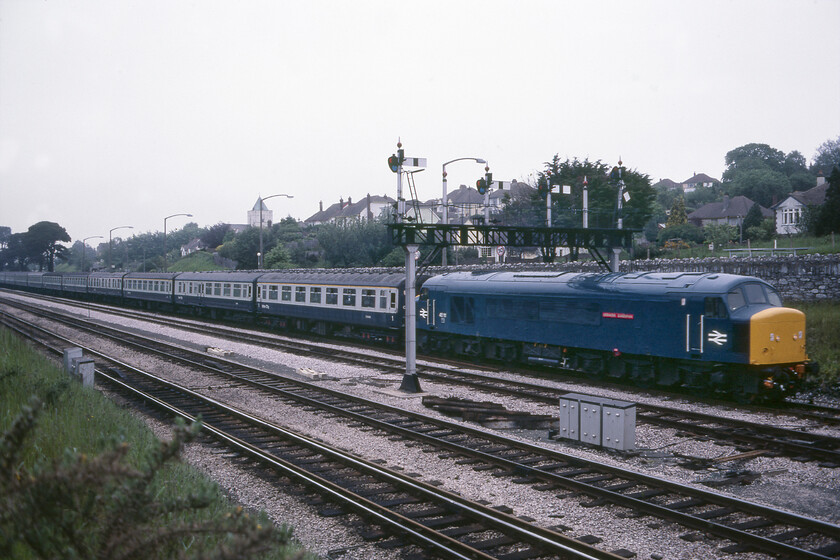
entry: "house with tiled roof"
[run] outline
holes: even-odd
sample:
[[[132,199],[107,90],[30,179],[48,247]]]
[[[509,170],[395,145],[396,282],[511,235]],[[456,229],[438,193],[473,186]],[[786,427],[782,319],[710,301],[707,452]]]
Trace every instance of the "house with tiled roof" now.
[[[343,199],[325,209],[321,201],[319,211],[303,221],[308,225],[314,225],[332,222],[368,221],[380,218],[383,214],[391,211],[396,201],[387,196],[368,195],[362,200],[353,204],[352,198],[348,197],[346,203]]]
[[[732,197],[724,196],[723,201],[710,203],[705,205],[690,213],[687,217],[690,222],[699,227],[714,224],[725,224],[740,227],[745,217],[752,207],[756,203],[750,199],[744,196],[738,196]],[[770,218],[774,217],[774,212],[764,207],[759,205],[763,218]]]
[[[711,187],[720,182],[720,181],[709,176],[703,173],[697,174],[695,173],[692,177],[681,183],[684,192],[689,193],[694,191],[700,187]]]
[[[181,246],[181,256],[185,257],[195,252],[203,250],[207,248],[206,244],[200,239],[195,238],[188,243]]]
[[[675,190],[682,187],[682,185],[667,178],[665,178],[652,185],[654,189],[661,190]]]
[[[786,198],[772,207],[776,217],[776,233],[784,235],[797,234],[802,232],[801,225],[802,218],[806,208],[820,206],[825,202],[828,185],[821,171],[817,178],[817,185],[806,191],[795,191],[788,194]]]

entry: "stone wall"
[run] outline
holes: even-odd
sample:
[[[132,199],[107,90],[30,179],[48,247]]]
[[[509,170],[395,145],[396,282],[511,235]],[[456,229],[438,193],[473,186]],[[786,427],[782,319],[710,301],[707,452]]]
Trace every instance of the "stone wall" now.
[[[840,254],[826,255],[780,256],[769,257],[719,258],[621,261],[621,271],[645,270],[667,272],[677,271],[696,272],[717,272],[753,276],[763,279],[776,287],[784,299],[799,301],[840,300]]]
[[[717,272],[759,277],[777,288],[784,299],[794,301],[809,301],[840,300],[840,254],[822,255],[817,254],[796,256],[771,256],[724,258],[713,257],[701,259],[661,259],[620,261],[621,272],[641,271],[664,272]],[[445,270],[438,267],[431,267],[428,271],[434,273],[451,271],[457,268],[463,270],[550,270],[584,272],[603,272],[603,268],[597,263],[590,261],[552,264],[540,263],[451,267]]]

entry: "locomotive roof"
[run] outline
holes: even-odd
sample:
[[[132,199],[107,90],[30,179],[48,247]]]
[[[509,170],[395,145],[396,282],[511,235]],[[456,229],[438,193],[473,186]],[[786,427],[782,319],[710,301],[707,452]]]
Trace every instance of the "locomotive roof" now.
[[[299,284],[322,284],[364,286],[382,286],[395,287],[405,280],[405,274],[397,272],[355,272],[351,271],[345,272],[325,272],[321,271],[289,272],[278,271],[265,273],[259,278],[260,282]]]
[[[206,271],[204,272],[183,272],[178,275],[178,280],[205,281],[228,282],[234,281],[239,282],[254,282],[262,273],[255,271]]]
[[[756,277],[717,273],[679,272],[672,273],[644,272],[596,274],[590,273],[552,272],[492,272],[486,273],[455,272],[437,276],[427,280],[425,285],[431,287],[447,287],[466,291],[534,293],[550,292],[613,292],[647,294],[659,294],[679,292],[686,293],[718,293],[725,294],[735,286],[745,282],[768,283]]]
[[[175,272],[171,273],[165,272],[131,272],[124,275],[124,278],[141,279],[145,279],[160,280],[160,279],[171,280],[180,273]]]
[[[121,278],[128,273],[122,272],[106,272],[101,271],[97,272],[91,272],[88,277],[95,278]]]

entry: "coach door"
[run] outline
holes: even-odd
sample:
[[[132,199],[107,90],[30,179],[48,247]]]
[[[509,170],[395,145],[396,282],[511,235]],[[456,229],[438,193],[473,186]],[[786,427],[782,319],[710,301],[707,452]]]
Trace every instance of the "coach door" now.
[[[418,298],[418,306],[417,313],[420,320],[425,322],[425,324],[431,328],[436,327],[437,322],[436,301],[429,297],[429,290],[426,288],[422,288]]]
[[[705,319],[702,309],[698,309],[694,302],[687,302],[684,297],[681,302],[684,313],[684,337],[685,353],[696,356],[704,353],[704,345],[703,336]]]

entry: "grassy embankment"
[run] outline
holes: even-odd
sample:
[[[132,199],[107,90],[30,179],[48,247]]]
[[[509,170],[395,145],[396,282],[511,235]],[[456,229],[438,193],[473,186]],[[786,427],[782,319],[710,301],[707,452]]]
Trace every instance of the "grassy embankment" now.
[[[790,302],[786,304],[802,311],[806,314],[806,347],[810,358],[820,364],[820,373],[815,381],[827,384],[832,383],[840,383],[840,301],[827,301],[814,303]]]
[[[290,544],[292,531],[286,527],[274,528],[264,513],[249,514],[229,502],[215,483],[177,459],[150,468],[165,448],[140,419],[121,409],[97,391],[83,387],[5,328],[0,330],[0,467],[0,557],[23,559],[60,556],[95,557],[108,546],[125,546],[121,539],[137,544],[151,536],[169,543],[160,549],[150,543],[141,548],[158,558],[193,557],[213,558],[225,548],[241,553],[236,556],[281,559],[296,557],[299,548]],[[41,403],[30,432],[25,434],[13,424],[26,416],[34,395]],[[128,520],[127,526],[117,531],[109,525]],[[195,530],[180,530],[196,523],[203,527]],[[138,511],[151,513],[149,517],[136,519]],[[146,483],[137,473],[151,472]],[[270,548],[269,553],[252,555],[261,548]],[[110,454],[119,460],[98,462]]]

